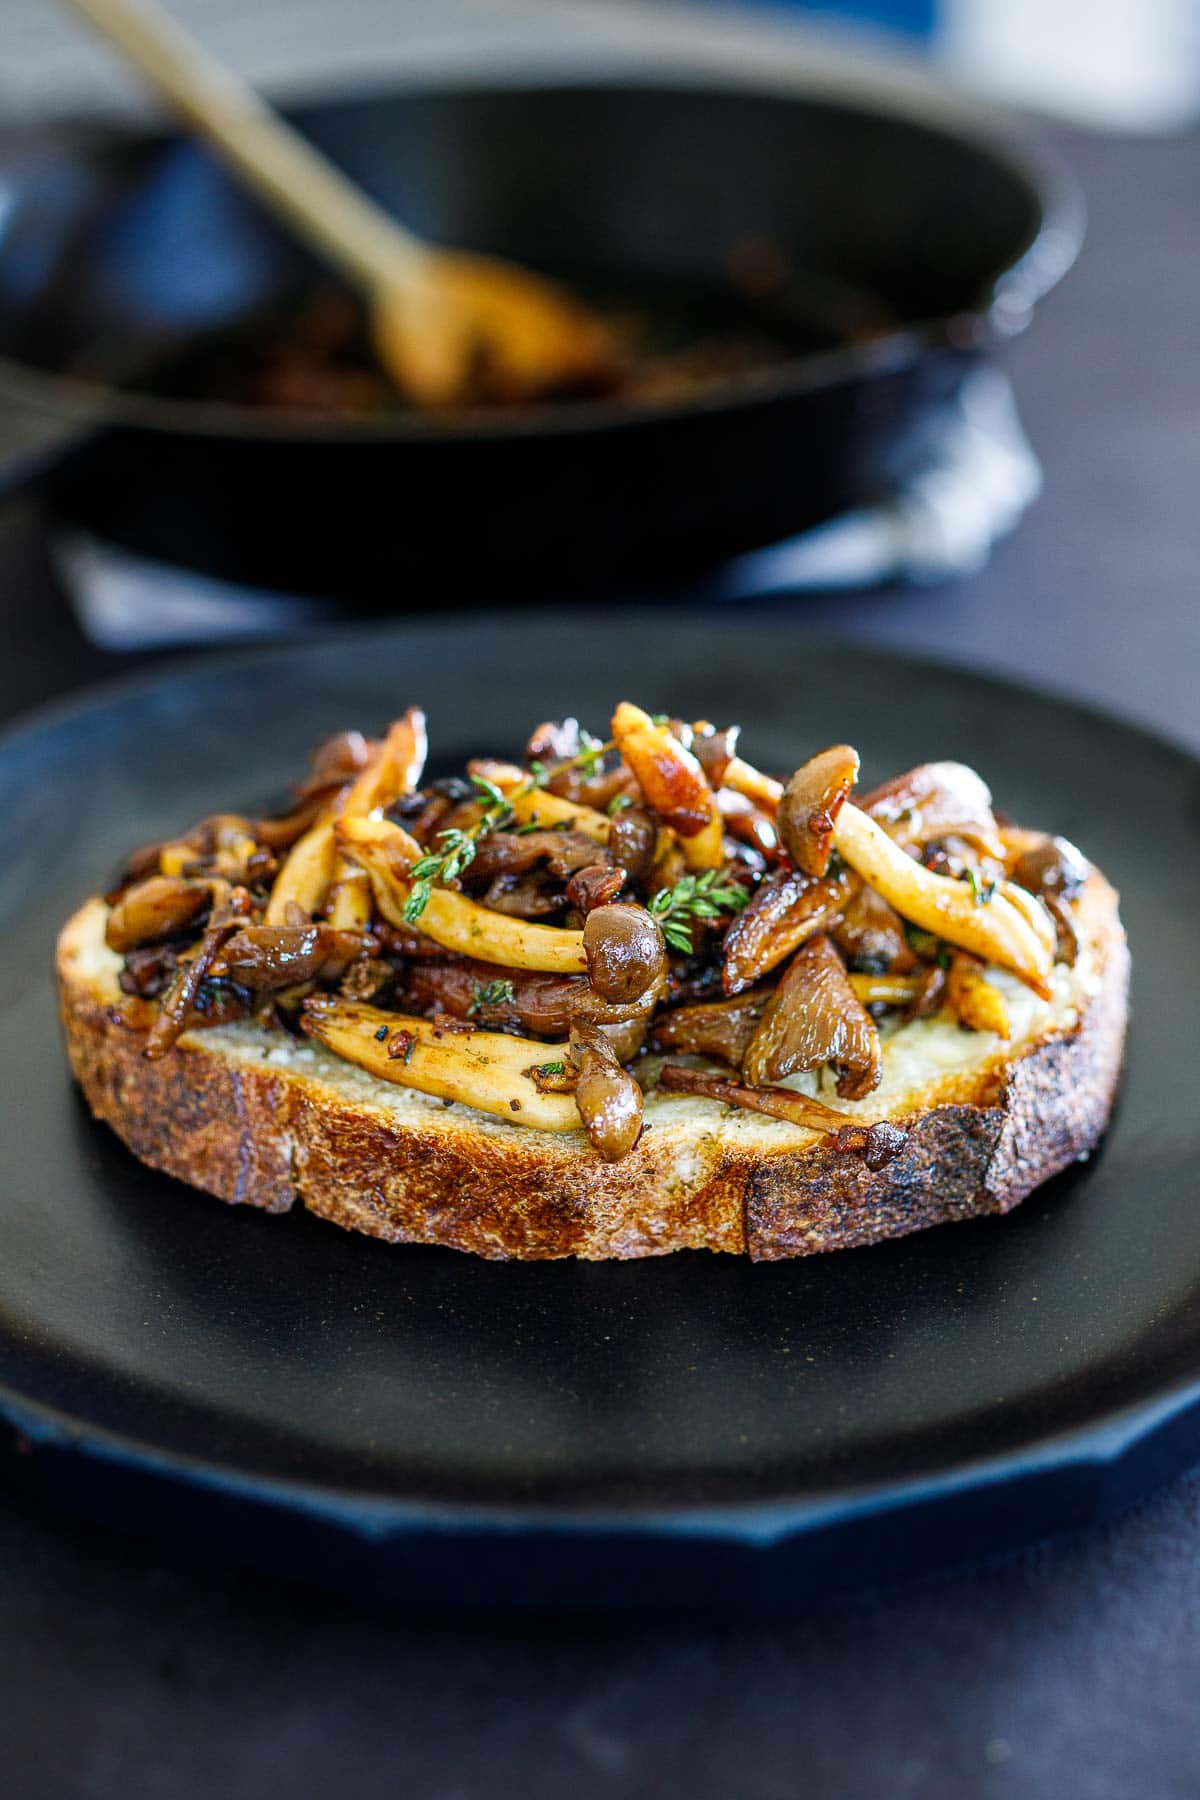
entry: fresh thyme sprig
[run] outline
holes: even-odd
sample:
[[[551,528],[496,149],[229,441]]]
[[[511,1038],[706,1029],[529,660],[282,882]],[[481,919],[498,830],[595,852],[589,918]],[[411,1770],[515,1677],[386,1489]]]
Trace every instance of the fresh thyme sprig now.
[[[417,925],[430,899],[434,885],[446,885],[460,877],[475,857],[478,840],[490,831],[505,829],[514,819],[512,801],[537,791],[560,773],[577,768],[591,775],[614,745],[612,740],[602,741],[581,730],[582,749],[577,755],[548,767],[537,760],[531,764],[529,778],[507,794],[486,777],[472,773],[471,780],[482,806],[480,818],[467,829],[451,828],[437,833],[440,849],[426,853],[411,868],[412,883],[403,909],[406,923]]]
[[[412,883],[404,908],[404,919],[410,924],[416,924],[425,910],[435,884],[446,885],[458,878],[474,859],[479,837],[512,821],[513,815],[510,797],[487,778],[474,773],[471,779],[482,808],[479,819],[467,829],[451,828],[438,833],[439,851],[425,853],[411,868]]]
[[[722,871],[710,870],[698,876],[684,875],[673,887],[661,889],[651,897],[647,908],[659,921],[668,946],[685,955],[691,955],[693,947],[689,920],[698,919],[714,919],[724,912],[737,913],[745,907],[749,899],[748,890],[739,883],[725,878]]]

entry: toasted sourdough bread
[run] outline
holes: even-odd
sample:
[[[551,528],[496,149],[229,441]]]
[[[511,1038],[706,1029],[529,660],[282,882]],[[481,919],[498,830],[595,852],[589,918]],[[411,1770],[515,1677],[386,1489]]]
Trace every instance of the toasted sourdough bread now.
[[[1054,999],[1043,1002],[1002,971],[989,972],[1007,996],[1013,1029],[1009,1043],[938,1018],[906,1025],[884,1040],[884,1081],[867,1102],[833,1102],[860,1119],[902,1121],[910,1134],[902,1154],[876,1173],[810,1131],[700,1098],[647,1094],[644,1138],[624,1161],[604,1163],[583,1136],[533,1130],[381,1081],[315,1045],[244,1022],[185,1034],[170,1057],[147,1061],[141,1034],[122,1023],[119,960],[104,944],[106,906],[93,898],[74,915],[61,934],[56,962],[71,1066],[93,1111],[146,1163],[225,1200],[283,1213],[298,1199],[322,1218],[385,1240],[439,1244],[496,1259],[633,1258],[693,1247],[740,1253],[767,1260],[861,1245],[948,1221],[1008,1211],[1040,1183],[1092,1149],[1107,1124],[1122,1059],[1129,957],[1112,887],[1093,871],[1076,904],[1081,952],[1074,968],[1056,967]],[[820,1091],[810,1075],[792,1079],[801,1091]]]

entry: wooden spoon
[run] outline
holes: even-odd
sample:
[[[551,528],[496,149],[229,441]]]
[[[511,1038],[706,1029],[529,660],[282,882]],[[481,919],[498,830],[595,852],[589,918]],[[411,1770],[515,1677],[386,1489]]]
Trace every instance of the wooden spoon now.
[[[126,55],[169,102],[206,138],[239,178],[359,289],[369,305],[375,353],[401,390],[420,405],[439,408],[486,400],[515,403],[565,389],[608,385],[621,365],[621,349],[615,333],[557,285],[505,261],[429,245],[391,217],[277,114],[251,87],[214,58],[152,0],[70,0],[70,4]]]

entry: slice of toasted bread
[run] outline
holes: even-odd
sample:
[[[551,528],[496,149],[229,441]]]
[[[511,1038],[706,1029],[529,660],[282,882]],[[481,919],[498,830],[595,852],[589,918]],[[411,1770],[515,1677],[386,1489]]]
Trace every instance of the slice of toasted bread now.
[[[860,1120],[902,1120],[910,1134],[902,1154],[876,1173],[810,1131],[701,1098],[648,1093],[642,1142],[624,1161],[604,1163],[582,1135],[540,1132],[384,1083],[313,1044],[244,1022],[186,1034],[169,1058],[146,1060],[143,1035],[124,1022],[118,958],[105,945],[106,906],[93,898],[71,918],[60,937],[57,964],[70,1063],[91,1107],[145,1163],[229,1201],[284,1212],[297,1200],[336,1224],[391,1241],[440,1244],[492,1258],[629,1258],[700,1247],[771,1259],[859,1245],[947,1221],[1009,1210],[1044,1180],[1093,1149],[1107,1122],[1122,1060],[1129,958],[1112,887],[1094,872],[1075,905],[1081,950],[1074,968],[1056,967],[1054,999],[1043,1002],[1002,971],[991,975],[1008,997],[1013,1030],[1009,1042],[938,1018],[903,1025],[884,1041],[884,1081],[867,1102],[834,1102]],[[815,1077],[792,1083],[814,1093]]]

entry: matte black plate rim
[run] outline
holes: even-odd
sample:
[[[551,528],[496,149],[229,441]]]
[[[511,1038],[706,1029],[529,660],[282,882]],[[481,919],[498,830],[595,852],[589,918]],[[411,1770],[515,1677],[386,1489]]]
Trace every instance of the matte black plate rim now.
[[[533,1506],[520,1509],[478,1502],[404,1500],[382,1493],[339,1491],[329,1486],[258,1476],[198,1458],[164,1452],[139,1439],[89,1426],[0,1386],[0,1416],[34,1447],[59,1449],[122,1466],[154,1478],[174,1480],[274,1508],[300,1512],[364,1538],[382,1540],[424,1530],[573,1535],[688,1536],[766,1548],[803,1532],[976,1493],[1033,1475],[1087,1468],[1113,1469],[1160,1432],[1200,1412],[1200,1380],[1178,1382],[1156,1396],[1115,1408],[1081,1427],[999,1455],[953,1464],[926,1477],[844,1486],[814,1498],[782,1495],[769,1500],[670,1508]],[[1192,1458],[1185,1452],[1175,1459],[1181,1468]]]
[[[765,1546],[820,1527],[973,1493],[1019,1479],[1083,1468],[1114,1469],[1161,1433],[1200,1412],[1200,1366],[1194,1376],[1144,1390],[1067,1430],[1052,1432],[997,1454],[957,1461],[951,1456],[930,1474],[837,1486],[814,1496],[780,1492],[763,1499],[671,1507],[539,1505],[521,1509],[479,1501],[411,1500],[389,1494],[272,1477],[172,1451],[127,1434],[114,1433],[26,1397],[7,1384],[0,1384],[0,1416],[37,1447],[56,1448],[319,1519],[364,1538],[379,1540],[424,1530],[519,1533],[678,1535]],[[168,660],[150,671],[97,684],[78,695],[35,709],[0,731],[0,750],[115,703],[133,699],[184,674],[214,675],[287,653],[287,646],[250,646],[206,659],[202,672],[185,656]],[[1076,700],[1047,683],[1015,682],[936,656],[886,652],[899,664],[918,663],[1009,697],[1031,691],[1077,717],[1133,733],[1190,771],[1200,774],[1200,760],[1172,738],[1124,719],[1115,711]],[[304,653],[350,642],[365,650],[375,639],[395,637],[395,626],[346,629],[299,640]],[[792,625],[781,629],[821,655],[853,651],[853,644],[832,634],[814,635]],[[1168,1460],[1181,1468],[1192,1454],[1181,1445]]]

